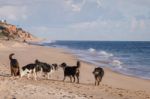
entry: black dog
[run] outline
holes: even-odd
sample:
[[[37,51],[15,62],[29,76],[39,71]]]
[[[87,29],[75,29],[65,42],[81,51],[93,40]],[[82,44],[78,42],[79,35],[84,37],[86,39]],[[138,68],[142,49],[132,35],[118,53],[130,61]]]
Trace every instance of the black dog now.
[[[95,85],[99,85],[99,84],[101,81],[104,75],[104,71],[103,68],[98,67],[94,69],[93,73],[95,77]]]
[[[11,57],[15,54],[13,53],[9,55],[10,65],[11,76],[20,76],[20,73],[19,64],[17,60],[18,59],[14,59]]]
[[[62,67],[64,70],[64,77],[63,82],[65,80],[66,76],[69,76],[70,78],[71,83],[72,81],[72,76],[74,80],[73,82],[75,82],[75,75],[77,79],[77,83],[79,83],[79,78],[80,70],[79,72],[80,63],[81,62],[77,61],[77,66],[70,66],[72,67],[66,65],[68,64],[64,63],[63,63],[59,66]]]

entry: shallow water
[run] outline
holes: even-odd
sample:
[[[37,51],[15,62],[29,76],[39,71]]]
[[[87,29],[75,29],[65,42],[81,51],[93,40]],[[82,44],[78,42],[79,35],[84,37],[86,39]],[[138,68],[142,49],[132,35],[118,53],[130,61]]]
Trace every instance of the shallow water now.
[[[40,44],[44,46],[56,47],[63,48],[67,50],[71,53],[77,56],[82,60],[92,63],[98,66],[101,66],[108,67],[115,71],[128,75],[130,75],[146,79],[150,79],[150,42],[138,41],[96,41],[52,41],[54,42],[48,41],[50,42],[41,42]]]

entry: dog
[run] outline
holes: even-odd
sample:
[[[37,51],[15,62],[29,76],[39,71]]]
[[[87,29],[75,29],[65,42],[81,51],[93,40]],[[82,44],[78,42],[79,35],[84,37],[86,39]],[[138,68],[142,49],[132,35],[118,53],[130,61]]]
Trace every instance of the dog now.
[[[42,73],[40,74],[44,73],[44,77],[46,74],[49,80],[49,78],[51,73],[53,73],[54,69],[54,67],[57,67],[57,64],[49,65],[48,63],[40,62],[40,61],[36,59],[35,62],[36,63],[27,64],[27,65],[22,67],[21,72],[21,77],[22,77],[27,74],[29,79],[29,74],[33,74],[35,80],[37,80],[37,73],[40,72]]]
[[[64,77],[63,81],[65,81],[66,76],[70,77],[70,82],[72,82],[72,76],[74,80],[73,82],[75,82],[75,75],[77,79],[77,83],[79,83],[79,78],[80,70],[79,72],[80,65],[80,61],[77,61],[77,65],[75,66],[69,66],[65,63],[63,63],[59,66],[63,68],[64,72]]]
[[[17,60],[17,59],[12,58],[13,54],[14,55],[16,54],[12,53],[9,55],[10,65],[11,76],[20,76],[20,71],[19,64]]]
[[[49,80],[50,75],[54,72],[55,69],[53,68],[58,66],[56,65],[58,64],[53,65],[55,64],[51,65],[50,64],[43,62],[38,61],[40,60],[35,60],[35,64],[38,65],[36,67],[36,71],[39,71],[40,69],[41,73],[44,73],[44,77],[46,74]]]
[[[101,81],[104,75],[104,71],[103,68],[99,67],[98,67],[94,69],[93,74],[95,78],[95,87],[97,84],[98,86]]]
[[[30,79],[29,74],[33,74],[35,81],[37,77],[37,72],[40,71],[40,67],[39,69],[35,63],[30,63],[32,64],[28,64],[22,67],[20,71],[21,75],[21,77],[22,77],[27,74],[29,76],[27,76],[29,80],[29,77]]]

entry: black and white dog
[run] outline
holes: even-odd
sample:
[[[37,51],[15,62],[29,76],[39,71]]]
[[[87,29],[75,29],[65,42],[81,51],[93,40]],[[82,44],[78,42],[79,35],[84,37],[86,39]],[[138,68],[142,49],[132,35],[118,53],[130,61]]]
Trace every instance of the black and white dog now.
[[[40,67],[39,69],[35,63],[30,63],[32,64],[28,64],[22,67],[20,71],[21,73],[21,77],[22,77],[27,74],[28,75],[28,79],[29,79],[29,75],[32,74],[33,74],[35,81],[37,77],[37,72],[40,71]]]
[[[65,63],[63,63],[59,66],[63,68],[64,72],[64,77],[63,82],[65,80],[66,76],[70,77],[70,82],[72,82],[72,76],[74,80],[73,82],[75,82],[75,75],[77,79],[77,83],[79,83],[79,78],[80,70],[79,72],[80,65],[80,61],[77,61],[77,65],[75,66],[69,66]]]
[[[21,73],[21,77],[27,74],[28,74],[28,78],[29,78],[29,74],[33,74],[35,80],[37,80],[37,72],[45,73],[44,74],[45,76],[46,74],[49,80],[50,74],[52,74],[53,73],[55,69],[53,68],[57,66],[57,64],[53,65],[48,65],[50,64],[43,62],[38,61],[40,60],[35,60],[35,63],[26,65],[27,66],[22,67]]]
[[[40,62],[39,60],[36,60],[35,63],[39,69],[40,69],[42,73],[44,73],[45,76],[46,74],[49,80],[50,75],[54,72],[55,68],[54,70],[54,66],[50,65],[49,64],[44,62]]]

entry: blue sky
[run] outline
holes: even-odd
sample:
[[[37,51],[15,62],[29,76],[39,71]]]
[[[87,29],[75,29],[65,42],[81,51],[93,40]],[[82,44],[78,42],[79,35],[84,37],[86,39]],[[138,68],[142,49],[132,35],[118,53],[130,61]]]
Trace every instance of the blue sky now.
[[[150,0],[0,0],[0,19],[6,19],[10,23],[17,25],[25,29],[31,33],[36,36],[53,40],[107,40],[111,41],[112,40],[127,41],[125,40],[132,41],[150,41]]]

